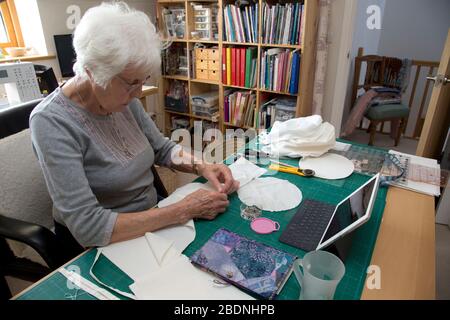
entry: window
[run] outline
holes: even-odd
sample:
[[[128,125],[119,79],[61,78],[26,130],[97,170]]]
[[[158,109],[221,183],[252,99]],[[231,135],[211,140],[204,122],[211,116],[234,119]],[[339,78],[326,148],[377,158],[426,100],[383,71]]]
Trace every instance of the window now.
[[[0,47],[4,52],[4,48],[8,47],[23,46],[23,40],[14,3],[14,0],[0,0]]]

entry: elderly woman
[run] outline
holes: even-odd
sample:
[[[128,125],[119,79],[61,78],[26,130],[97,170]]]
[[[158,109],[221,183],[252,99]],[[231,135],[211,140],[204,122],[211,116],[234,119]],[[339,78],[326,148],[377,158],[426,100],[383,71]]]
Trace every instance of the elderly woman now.
[[[176,164],[171,159],[177,148],[172,141],[163,137],[138,100],[141,94],[142,84],[150,78],[157,76],[160,63],[160,44],[153,25],[144,13],[131,9],[124,3],[104,4],[87,10],[75,31],[73,42],[77,58],[74,67],[76,76],[43,100],[35,109],[30,117],[33,147],[38,158],[53,202],[56,234],[68,253],[67,258],[76,254],[85,247],[100,246],[141,236],[148,232],[173,225],[182,224],[194,218],[212,219],[225,210],[228,205],[227,195],[237,189],[238,185],[225,165],[211,164],[195,164],[191,155],[185,153],[183,164]],[[151,167],[154,163],[183,171],[196,173],[205,177],[217,188],[215,192],[200,190],[188,196],[182,201],[164,208],[153,208],[157,202]]]

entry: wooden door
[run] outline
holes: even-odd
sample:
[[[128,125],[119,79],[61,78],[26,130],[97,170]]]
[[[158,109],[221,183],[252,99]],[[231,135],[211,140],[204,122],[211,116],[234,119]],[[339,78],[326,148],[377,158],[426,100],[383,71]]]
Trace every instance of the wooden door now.
[[[419,156],[427,157],[436,159],[440,155],[450,124],[450,28],[436,77],[428,77],[429,81],[434,81],[434,85],[423,128],[420,138],[416,153]]]

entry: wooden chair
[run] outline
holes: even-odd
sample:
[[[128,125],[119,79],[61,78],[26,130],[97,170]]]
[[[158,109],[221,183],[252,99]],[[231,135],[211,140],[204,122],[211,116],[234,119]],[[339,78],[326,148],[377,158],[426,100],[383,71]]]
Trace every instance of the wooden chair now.
[[[396,80],[398,76],[399,66],[393,64],[396,62],[386,57],[374,55],[363,55],[363,48],[359,48],[357,57],[355,57],[355,69],[352,90],[351,106],[353,107],[357,99],[358,90],[361,88],[367,90],[374,86],[381,86],[401,89],[397,87]],[[365,116],[370,122],[369,126],[367,130],[370,134],[369,145],[373,145],[377,127],[381,122],[381,132],[385,121],[399,120],[400,123],[395,140],[395,147],[399,142],[402,133],[405,129],[409,113],[409,107],[402,104],[387,104],[381,106],[373,107],[368,110]],[[363,62],[367,67],[363,84],[359,84]]]

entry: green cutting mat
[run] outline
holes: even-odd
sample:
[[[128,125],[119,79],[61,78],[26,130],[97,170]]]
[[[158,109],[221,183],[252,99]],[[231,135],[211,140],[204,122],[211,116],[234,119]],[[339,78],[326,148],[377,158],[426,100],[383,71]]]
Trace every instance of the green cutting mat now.
[[[366,276],[366,270],[370,263],[385,205],[385,200],[387,192],[387,188],[380,188],[376,200],[371,219],[354,233],[352,247],[345,262],[346,272],[336,291],[335,299],[359,299],[364,287]],[[240,207],[241,203],[236,193],[229,197],[230,205],[227,211],[212,221],[196,221],[196,238],[184,251],[185,255],[190,256],[204,244],[218,229],[223,227],[242,235],[301,257],[306,253],[302,250],[298,249],[277,241],[281,233],[297,210],[297,208],[281,212],[263,212],[263,216],[278,221],[281,227],[280,231],[267,235],[255,234],[250,227],[250,222],[240,218]],[[303,195],[303,199],[314,199],[334,204],[338,203],[355,190],[371,177],[365,175],[354,173],[347,179],[331,181],[315,178],[306,178],[285,173],[277,173],[271,176],[287,180],[299,187]],[[68,290],[66,278],[57,272],[38,285],[18,297],[20,299],[96,299],[80,289],[75,297],[76,289]],[[94,272],[101,281],[122,291],[130,292],[128,286],[134,281],[102,255],[95,266]],[[94,282],[89,273],[89,269],[93,262],[96,252],[94,248],[70,264],[80,267],[82,276]],[[293,274],[284,287],[277,299],[297,299],[301,290]],[[295,160],[282,160],[287,163],[296,164]],[[206,181],[200,177],[199,182]]]

